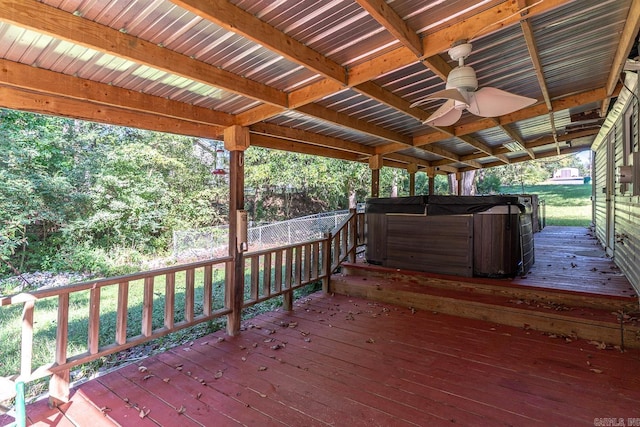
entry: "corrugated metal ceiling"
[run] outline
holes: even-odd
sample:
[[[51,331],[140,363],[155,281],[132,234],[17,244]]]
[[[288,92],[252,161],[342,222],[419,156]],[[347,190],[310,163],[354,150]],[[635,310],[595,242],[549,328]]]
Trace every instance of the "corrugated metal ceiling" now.
[[[495,162],[499,153],[512,159],[527,152],[512,153],[503,147],[514,139],[499,125],[501,119],[468,133],[480,119],[467,112],[451,129],[438,130],[421,124],[443,101],[430,101],[413,110],[408,105],[446,87],[444,80],[417,56],[409,57],[402,43],[356,0],[276,0],[233,0],[226,16],[254,20],[253,27],[268,23],[264,39],[246,34],[233,22],[216,23],[166,0],[47,0],[40,2],[24,0],[27,8],[52,7],[77,17],[76,23],[88,20],[152,45],[161,54],[163,48],[184,55],[184,61],[224,71],[288,95],[319,93],[308,101],[321,116],[310,115],[305,109],[269,105],[258,92],[241,95],[234,88],[201,79],[196,71],[188,77],[149,63],[136,63],[118,50],[137,49],[113,44],[113,51],[70,40],[28,24],[15,24],[9,13],[0,22],[0,59],[79,78],[83,81],[101,83],[184,104],[230,114],[238,124],[251,127],[255,120],[361,144],[364,158],[371,153],[372,146],[385,155],[395,152],[413,158],[424,168],[448,158],[451,167],[469,169],[469,164],[454,159],[478,153],[479,149],[469,144],[469,137],[493,153],[476,161],[483,163]],[[476,70],[480,87],[494,87],[544,102],[544,93],[530,55],[532,48],[517,21],[502,25],[510,16],[499,15],[467,34],[463,27],[482,14],[510,8],[516,2],[455,0],[393,0],[385,5],[428,45],[432,41],[442,47],[438,59],[453,67],[458,65],[447,56],[444,41],[472,37],[473,51],[465,62]],[[606,87],[623,30],[628,19],[632,0],[575,0],[528,19],[541,65],[541,72],[551,101]],[[566,133],[572,125],[571,114],[593,111],[602,105],[601,100],[586,101],[552,113],[555,129],[547,112],[509,122],[507,130],[516,133],[526,144]],[[381,70],[367,79],[375,87],[347,85],[321,92],[335,83],[332,76],[324,76],[313,67],[316,60],[342,67],[347,74],[366,63],[368,68]],[[406,141],[433,136],[431,152],[411,146]],[[543,154],[557,146],[553,140],[546,146],[535,146],[533,152]],[[286,44],[268,36],[270,30],[277,30],[288,38]],[[524,18],[543,2],[534,2],[532,8],[522,11]],[[408,160],[392,160],[397,167]],[[230,32],[226,25],[240,30]],[[224,2],[214,4],[228,7]]]

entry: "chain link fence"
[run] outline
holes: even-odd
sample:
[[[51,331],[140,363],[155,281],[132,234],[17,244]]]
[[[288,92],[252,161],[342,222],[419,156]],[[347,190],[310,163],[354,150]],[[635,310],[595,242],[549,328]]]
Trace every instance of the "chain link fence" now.
[[[293,244],[323,237],[323,234],[332,230],[349,214],[349,210],[342,210],[325,213],[321,213],[270,224],[248,228],[249,250],[259,250],[265,248]],[[176,260],[193,260],[224,256],[228,254],[228,225],[210,227],[194,230],[181,230],[173,232],[173,255]]]

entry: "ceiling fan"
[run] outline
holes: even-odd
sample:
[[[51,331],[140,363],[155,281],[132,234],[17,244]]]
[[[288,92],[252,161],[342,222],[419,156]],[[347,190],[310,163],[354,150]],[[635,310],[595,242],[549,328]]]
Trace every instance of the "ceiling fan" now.
[[[445,89],[434,93],[423,99],[411,104],[412,108],[435,99],[446,99],[445,103],[434,112],[424,123],[433,126],[450,126],[460,119],[464,108],[475,115],[483,117],[494,117],[508,114],[535,103],[536,99],[526,97],[514,94],[492,87],[484,87],[479,89],[475,71],[472,67],[464,65],[464,60],[471,53],[472,45],[465,41],[455,43],[449,50],[448,54],[454,61],[458,61],[458,65],[448,74]]]

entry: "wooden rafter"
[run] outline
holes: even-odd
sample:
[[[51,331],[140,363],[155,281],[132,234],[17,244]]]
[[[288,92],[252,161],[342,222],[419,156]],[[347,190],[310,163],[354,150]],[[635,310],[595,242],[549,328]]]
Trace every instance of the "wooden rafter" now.
[[[125,33],[49,6],[33,0],[24,0],[17,2],[10,0],[0,0],[0,20],[63,40],[105,53],[127,59],[131,61],[215,87],[220,88],[267,103],[283,107],[287,107],[287,97],[285,93],[274,88],[237,75]],[[36,19],[40,17],[47,19]]]
[[[613,60],[610,72],[605,89],[610,96],[613,93],[616,86],[619,82],[620,73],[622,72],[624,64],[640,28],[640,0],[633,0],[621,35],[619,41],[617,50]],[[607,114],[610,101],[609,96],[603,100],[601,108],[601,115],[603,118]]]
[[[169,117],[132,111],[126,109],[103,105],[75,99],[36,93],[13,88],[0,86],[0,97],[3,107],[7,108],[51,115],[55,115],[127,127],[139,127],[142,122],[145,129],[206,138],[213,138],[222,135],[223,128]]]
[[[4,86],[37,92],[42,94],[66,97],[78,100],[85,100],[93,103],[179,119],[204,124],[226,127],[235,123],[232,115],[193,105],[145,94],[135,91],[67,75],[6,60],[0,59],[0,80]]]
[[[174,3],[209,21],[213,22],[229,31],[239,34],[248,39],[267,47],[292,61],[300,64],[326,77],[341,83],[346,84],[346,70],[339,64],[285,34],[277,29],[226,0],[175,0]]]
[[[420,38],[398,14],[383,0],[356,0],[360,6],[364,9],[396,38],[414,54],[418,57],[422,57],[422,45]]]

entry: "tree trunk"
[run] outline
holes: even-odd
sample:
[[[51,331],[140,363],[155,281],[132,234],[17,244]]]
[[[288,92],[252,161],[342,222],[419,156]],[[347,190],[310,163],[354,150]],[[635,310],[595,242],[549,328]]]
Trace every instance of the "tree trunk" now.
[[[467,171],[462,174],[462,195],[476,195],[475,179],[476,171],[472,169],[471,171]]]
[[[349,194],[348,198],[349,204],[348,208],[351,209],[356,209],[357,205],[357,196],[355,188],[353,186],[349,186],[348,193]]]
[[[452,173],[450,173],[447,175],[449,187],[449,191],[448,194],[452,195],[456,195],[457,193],[457,183],[456,174]]]

